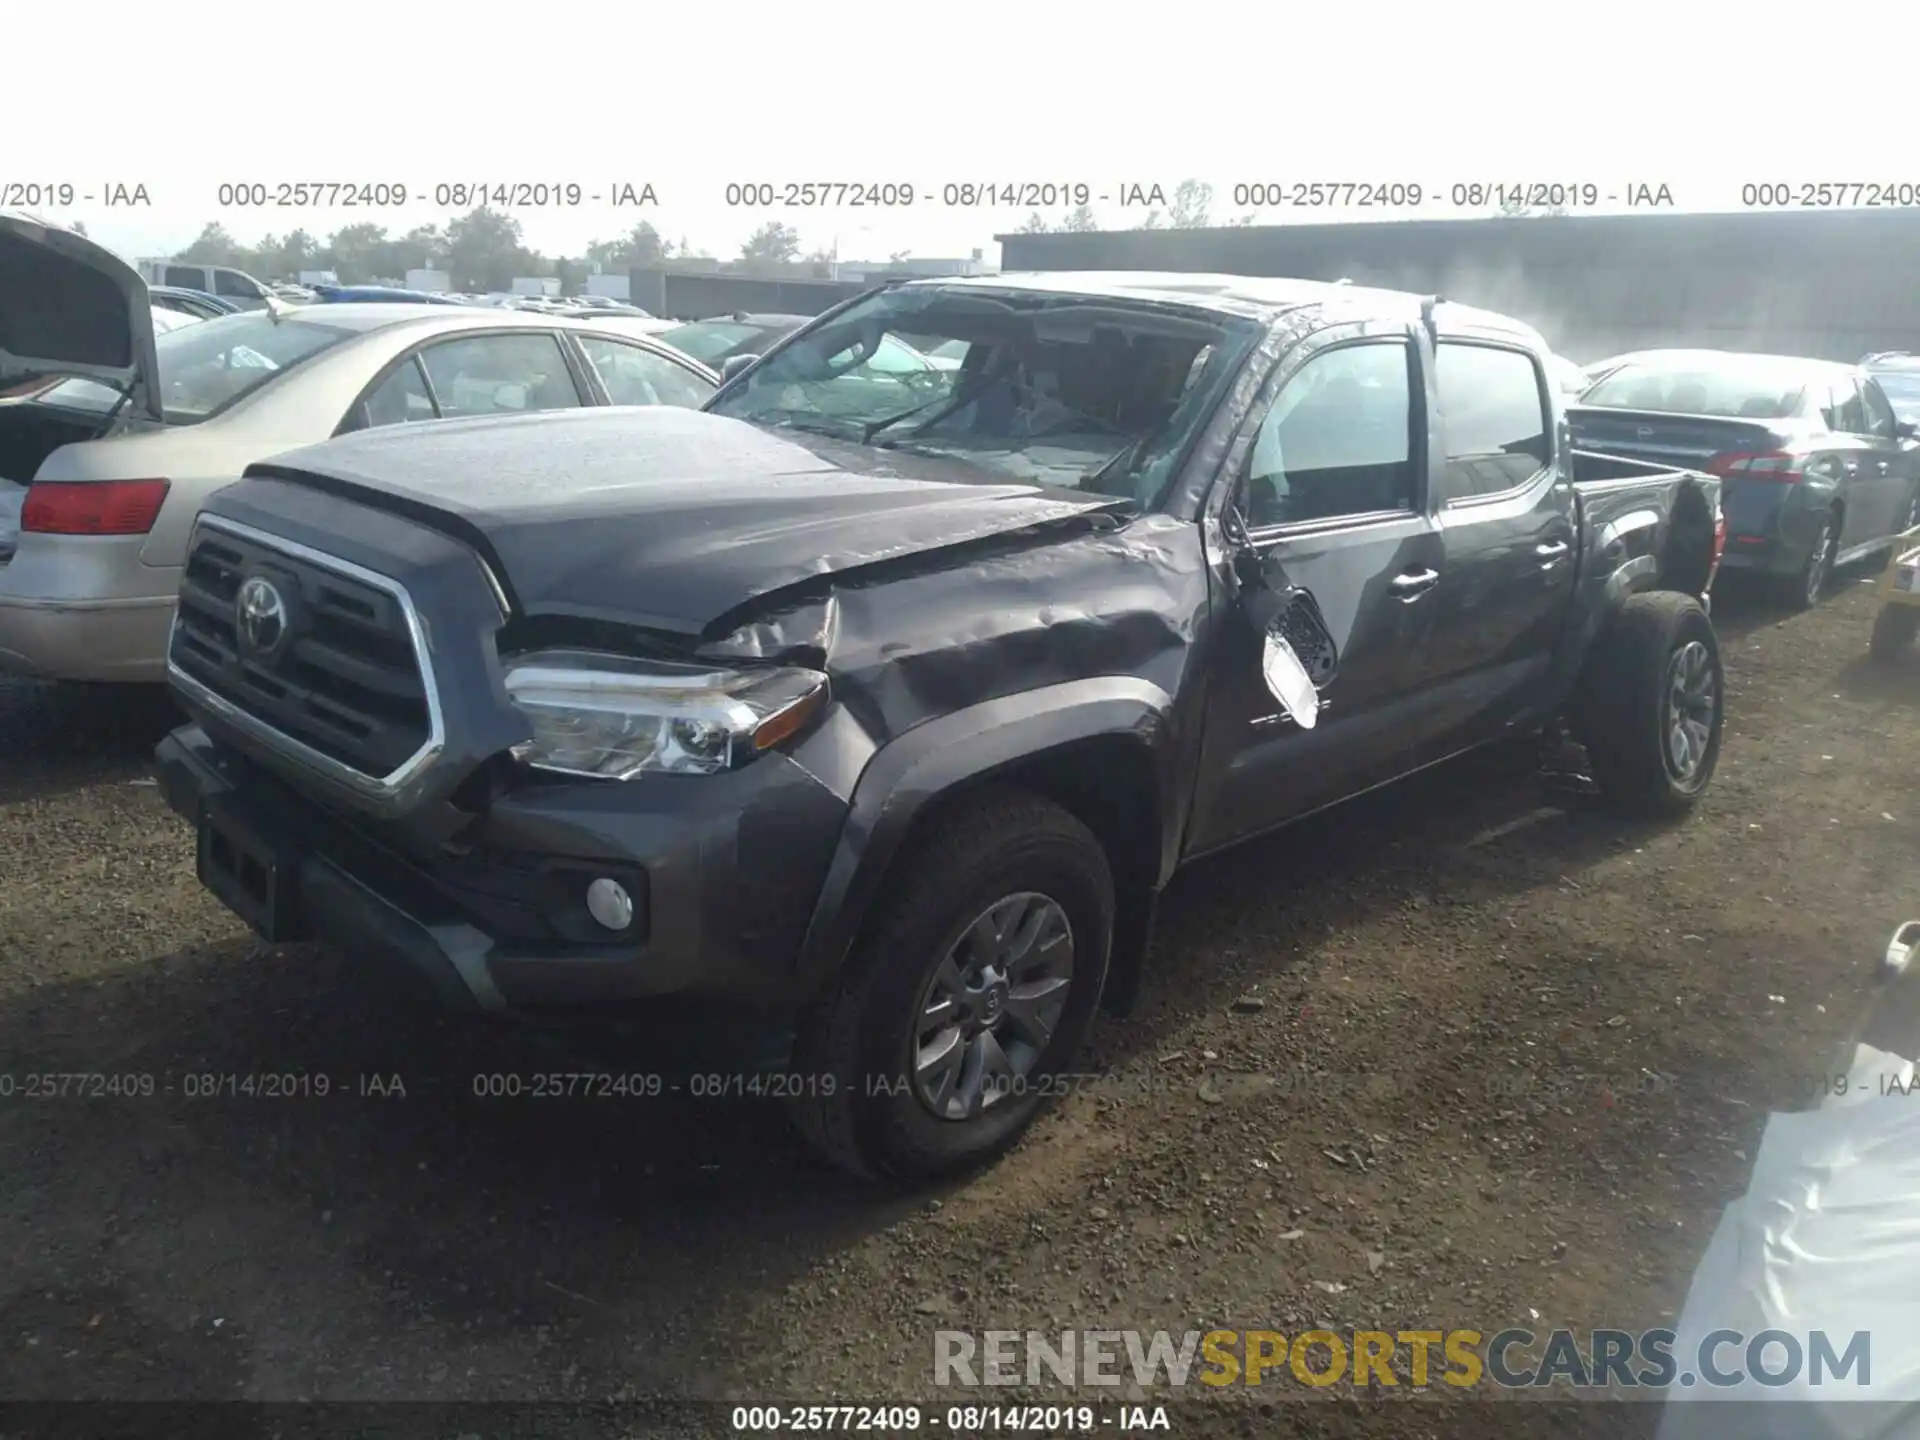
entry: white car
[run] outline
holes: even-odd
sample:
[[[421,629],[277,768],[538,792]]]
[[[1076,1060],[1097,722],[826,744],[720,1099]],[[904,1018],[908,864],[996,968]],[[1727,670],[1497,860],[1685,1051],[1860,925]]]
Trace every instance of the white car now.
[[[714,371],[648,337],[604,322],[473,307],[374,303],[268,307],[160,330],[139,275],[115,254],[74,233],[12,213],[0,216],[0,481],[32,484],[21,500],[17,546],[0,560],[0,670],[66,681],[159,682],[190,526],[205,499],[257,461],[352,430],[387,424],[610,404],[701,405],[719,384]]]

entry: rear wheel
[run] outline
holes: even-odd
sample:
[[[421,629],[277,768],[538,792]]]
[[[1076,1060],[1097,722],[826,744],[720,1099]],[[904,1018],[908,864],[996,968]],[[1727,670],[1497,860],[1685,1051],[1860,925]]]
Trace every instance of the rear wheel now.
[[[1717,765],[1723,730],[1724,678],[1716,633],[1704,609],[1694,598],[1668,591],[1629,597],[1612,618],[1589,659],[1570,719],[1585,749],[1601,801],[1618,810],[1649,816],[1674,815],[1688,810],[1707,789]]]
[[[837,988],[802,1022],[796,1059],[808,1091],[794,1105],[797,1127],[831,1162],[855,1174],[911,1184],[982,1166],[1014,1145],[1055,1092],[1092,1022],[1109,963],[1115,902],[1106,852],[1086,826],[1058,805],[1020,791],[993,789],[967,799],[901,857]]]
[[[1870,636],[1870,654],[1872,659],[1883,664],[1892,663],[1907,652],[1920,632],[1920,608],[1905,605],[1887,604],[1878,613]]]
[[[1807,610],[1816,606],[1829,588],[1835,566],[1840,530],[1838,514],[1829,512],[1823,519],[1819,535],[1802,568],[1793,578],[1786,594],[1796,609]]]

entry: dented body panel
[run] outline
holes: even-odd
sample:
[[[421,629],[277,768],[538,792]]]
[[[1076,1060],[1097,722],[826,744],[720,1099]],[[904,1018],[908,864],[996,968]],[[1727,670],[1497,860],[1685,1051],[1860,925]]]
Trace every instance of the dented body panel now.
[[[212,794],[257,811],[303,810],[307,830],[342,829],[416,878],[433,905],[392,890],[348,858],[327,859],[402,938],[386,946],[487,1007],[705,990],[783,1007],[804,1003],[830,982],[929,809],[985,778],[1010,777],[1082,812],[1110,850],[1128,939],[1142,946],[1153,897],[1180,864],[1557,714],[1617,600],[1662,583],[1705,592],[1717,510],[1710,478],[1575,460],[1555,389],[1551,456],[1532,479],[1494,497],[1450,495],[1434,360],[1435,336],[1471,336],[1545,363],[1546,346],[1526,327],[1459,307],[1349,287],[1195,277],[1052,277],[925,283],[988,296],[1013,291],[1087,297],[1262,326],[1152,501],[1016,480],[980,465],[677,410],[610,411],[366,433],[276,459],[213,500],[206,521],[305,546],[392,581],[421,620],[439,684],[440,750],[407,795],[368,796],[299,761],[270,727],[186,689],[196,722],[162,746],[162,776],[175,807],[198,817]],[[832,701],[796,738],[733,774],[611,782],[526,776],[506,756],[530,734],[502,682],[515,655],[558,646],[718,667],[801,666],[827,675]],[[1413,507],[1260,524],[1245,483],[1264,417],[1308,364],[1345,346],[1398,344],[1409,358]],[[643,877],[648,923],[633,942],[598,946],[476,913],[471,870],[482,862],[521,875],[601,864]],[[1318,719],[1302,725],[1269,688],[1262,660],[1282,626],[1317,686]]]

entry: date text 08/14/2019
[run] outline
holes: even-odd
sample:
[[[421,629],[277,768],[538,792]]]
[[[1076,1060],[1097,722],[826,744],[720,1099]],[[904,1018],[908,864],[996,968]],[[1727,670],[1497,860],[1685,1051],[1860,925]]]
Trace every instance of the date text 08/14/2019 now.
[[[1003,1433],[1046,1436],[1106,1430],[1167,1432],[1172,1428],[1165,1405],[1137,1404],[1110,1406],[1043,1404],[967,1405],[931,1409],[912,1404],[876,1404],[872,1405],[750,1405],[733,1407],[729,1428],[738,1433],[876,1433],[895,1435],[925,1431],[965,1436]]]

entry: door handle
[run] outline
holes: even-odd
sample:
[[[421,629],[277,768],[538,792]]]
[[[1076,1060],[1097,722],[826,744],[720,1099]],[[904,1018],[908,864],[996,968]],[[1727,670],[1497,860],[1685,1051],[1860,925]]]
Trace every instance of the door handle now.
[[[1567,555],[1570,550],[1569,543],[1562,541],[1544,542],[1535,547],[1535,555],[1542,563],[1543,568],[1549,568]]]
[[[1859,468],[1858,463],[1854,461],[1847,461],[1843,463],[1843,471],[1846,476],[1850,478],[1857,475]]]
[[[1888,461],[1882,460],[1875,463],[1875,471],[1879,474],[1884,475],[1889,472],[1890,466]]]
[[[1405,604],[1415,600],[1432,589],[1439,579],[1439,573],[1430,569],[1409,570],[1396,577],[1390,584],[1396,597]]]

